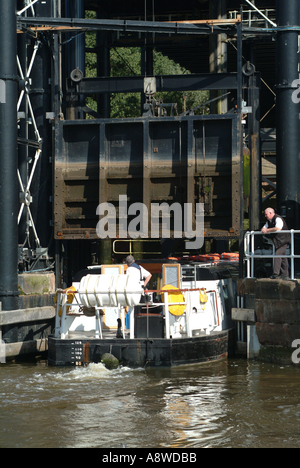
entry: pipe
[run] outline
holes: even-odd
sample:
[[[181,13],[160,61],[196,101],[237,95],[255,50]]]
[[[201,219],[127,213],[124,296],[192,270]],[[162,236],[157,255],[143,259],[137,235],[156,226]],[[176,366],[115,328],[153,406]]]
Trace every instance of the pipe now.
[[[0,300],[3,310],[18,310],[18,231],[17,220],[19,204],[18,195],[19,195],[17,173],[17,98],[18,88],[17,65],[16,59],[17,49],[16,0],[0,0],[0,78],[5,84],[5,103],[0,104],[0,257],[1,261],[0,276]]]
[[[276,99],[277,117],[277,201],[279,214],[289,219],[288,223],[289,228],[300,229],[299,196],[299,157],[300,149],[299,114],[300,110],[299,103],[293,102],[293,94],[297,88],[294,83],[299,77],[299,53],[298,32],[293,29],[278,30],[277,39],[277,54],[276,58],[277,68],[277,95]],[[276,6],[278,28],[299,26],[299,0],[276,0]]]

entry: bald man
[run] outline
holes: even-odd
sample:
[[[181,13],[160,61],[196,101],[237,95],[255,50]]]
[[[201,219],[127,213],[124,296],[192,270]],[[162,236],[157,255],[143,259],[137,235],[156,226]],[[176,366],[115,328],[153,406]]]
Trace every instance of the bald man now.
[[[274,269],[273,274],[270,278],[277,279],[275,278],[288,279],[289,277],[288,261],[287,258],[281,258],[281,255],[286,255],[286,250],[291,240],[291,237],[289,233],[278,233],[282,231],[290,230],[289,229],[284,218],[276,214],[273,208],[267,208],[265,211],[265,216],[267,221],[261,230],[262,234],[272,234],[272,239],[275,246],[275,254],[279,257],[274,259]]]

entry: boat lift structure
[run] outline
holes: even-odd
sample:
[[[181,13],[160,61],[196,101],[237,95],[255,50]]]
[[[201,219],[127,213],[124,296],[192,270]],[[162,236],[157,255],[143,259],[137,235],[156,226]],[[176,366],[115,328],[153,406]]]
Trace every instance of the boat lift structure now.
[[[277,157],[277,182],[262,179],[275,189],[279,213],[288,219],[289,228],[300,229],[298,192],[300,139],[299,124],[299,2],[295,0],[264,0],[259,4],[246,0],[246,11],[236,0],[216,0],[189,11],[173,2],[158,5],[146,1],[139,11],[130,11],[130,4],[114,0],[101,9],[98,1],[68,0],[0,0],[0,257],[2,261],[0,272],[0,301],[4,311],[20,309],[18,273],[55,271],[57,287],[67,288],[78,270],[92,263],[99,264],[112,259],[112,244],[129,238],[98,239],[95,227],[98,221],[97,207],[101,202],[116,205],[119,195],[126,195],[129,203],[142,202],[149,208],[152,203],[192,204],[194,216],[196,204],[203,203],[205,210],[205,239],[215,242],[239,241],[241,263],[240,275],[243,275],[242,262],[244,227],[244,209],[247,204],[250,231],[259,229],[261,223],[262,147]],[[167,103],[174,113],[156,111],[149,86],[157,92],[172,91],[206,90],[212,93],[210,114],[194,115],[193,109],[175,116],[173,103]],[[141,76],[110,77],[109,49],[134,45],[141,49]],[[111,93],[137,92],[143,97],[141,115],[135,118],[111,119],[109,106]],[[153,50],[154,46],[179,62],[196,55],[190,75],[155,76],[153,68]],[[96,54],[97,77],[85,77],[85,53]],[[97,47],[91,51],[85,51],[85,35],[92,32],[97,35]],[[261,79],[261,72],[268,64],[272,67],[273,84]],[[92,94],[98,104],[97,111],[89,109],[84,98]],[[2,327],[2,337],[9,342],[12,338],[10,327]],[[273,130],[261,132],[261,121],[271,121]],[[261,136],[274,134],[276,126],[276,148],[273,140]],[[95,11],[95,19],[86,19],[86,11]],[[138,251],[146,250],[140,238]],[[254,56],[262,54],[258,67]],[[169,251],[175,235],[171,231]]]

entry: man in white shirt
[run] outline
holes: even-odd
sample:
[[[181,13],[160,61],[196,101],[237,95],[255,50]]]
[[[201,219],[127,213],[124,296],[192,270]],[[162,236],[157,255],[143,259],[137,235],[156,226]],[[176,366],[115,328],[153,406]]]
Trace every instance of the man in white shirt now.
[[[144,289],[146,289],[146,287],[150,280],[152,276],[153,275],[141,266],[135,263],[135,258],[131,255],[130,255],[126,257],[126,262],[128,266],[126,273],[127,275],[131,275],[135,277],[136,277],[137,280],[145,282],[144,283]]]
[[[288,227],[284,218],[276,214],[273,208],[267,208],[265,211],[265,215],[267,222],[260,231],[264,234],[273,234],[272,239],[275,246],[275,254],[279,257],[274,259],[274,270],[273,275],[271,278],[275,279],[276,278],[289,279],[289,269],[288,262],[287,258],[281,258],[281,255],[286,255],[286,251],[287,247],[291,240],[291,237],[289,233],[284,233],[280,234],[279,231],[287,231]]]

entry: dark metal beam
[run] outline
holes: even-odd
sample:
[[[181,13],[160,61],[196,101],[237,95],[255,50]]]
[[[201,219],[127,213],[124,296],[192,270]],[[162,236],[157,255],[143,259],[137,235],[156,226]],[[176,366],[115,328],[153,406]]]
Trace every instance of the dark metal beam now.
[[[17,65],[16,59],[17,51],[16,18],[16,0],[0,0],[0,79],[3,83],[0,102],[0,257],[1,261],[0,276],[0,300],[3,310],[16,310],[18,306],[18,234],[17,219],[19,202],[18,198],[17,161],[17,96],[18,88]]]
[[[237,35],[237,26],[241,23],[225,24],[214,24],[210,22],[198,24],[158,22],[123,20],[87,19],[65,18],[34,18],[18,17],[18,28],[19,32],[26,31],[26,28],[31,28],[38,31],[47,32],[47,30],[56,33],[66,32],[71,33],[73,28],[74,33],[84,30],[87,31],[118,31],[124,33],[149,33],[179,35],[193,35],[222,34]],[[281,28],[253,28],[243,27],[243,36],[252,36],[258,38],[275,35]],[[297,28],[298,33],[300,28]]]
[[[59,28],[63,26],[76,28],[80,28],[87,31],[117,31],[125,33],[129,32],[144,33],[155,33],[180,35],[184,34],[193,35],[200,35],[228,33],[236,33],[236,24],[215,25],[211,24],[194,24],[141,21],[121,20],[88,19],[68,18],[34,18],[18,17],[18,29],[22,30],[22,27],[28,28],[33,27],[43,27],[47,26]],[[56,31],[61,33],[61,30]]]
[[[299,229],[300,225],[299,189],[300,149],[299,104],[298,100],[293,97],[297,88],[299,76],[299,41],[298,32],[292,27],[299,26],[299,0],[289,0],[287,8],[286,0],[277,0],[276,6],[278,26],[286,28],[278,33],[277,40],[277,55],[276,59],[277,69],[277,92],[276,99],[277,121],[277,202],[280,214],[289,218],[288,224],[290,228]]]
[[[243,54],[242,47],[243,49],[242,36],[242,23],[239,23],[237,30],[237,81],[238,85],[237,96],[237,107],[238,121],[237,130],[238,152],[240,170],[239,175],[240,175],[239,186],[237,184],[235,188],[236,192],[239,193],[239,205],[236,209],[240,213],[236,212],[236,216],[240,223],[239,250],[239,274],[241,279],[243,276],[243,251],[244,229],[244,208],[243,204],[244,196],[244,192],[243,175],[244,169],[243,146],[242,114],[243,89],[243,77],[242,68]]]
[[[236,73],[207,73],[209,74],[187,75],[165,75],[156,77],[156,88],[157,92],[170,91],[215,90],[234,90],[238,89],[238,78]],[[144,92],[144,76],[134,76],[132,77],[122,77],[84,78],[78,83],[74,83],[70,80],[68,80],[69,87],[68,91],[77,94],[96,94],[115,93]],[[257,72],[253,78],[259,88],[260,75]],[[248,88],[248,78],[244,76],[243,86]]]
[[[249,222],[250,230],[259,230],[261,223],[262,198],[261,193],[261,175],[262,171],[261,160],[260,137],[260,88],[253,86],[252,75],[250,78],[250,86],[248,92],[248,105],[252,107],[252,111],[248,116],[248,121],[249,145],[251,157],[250,158],[250,199]]]

